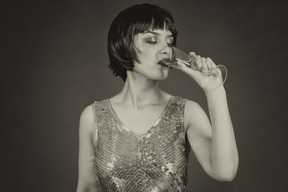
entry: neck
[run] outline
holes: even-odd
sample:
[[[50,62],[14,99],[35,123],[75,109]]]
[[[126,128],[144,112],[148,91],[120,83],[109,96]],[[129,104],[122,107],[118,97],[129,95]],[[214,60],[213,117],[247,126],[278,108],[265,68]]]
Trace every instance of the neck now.
[[[135,108],[141,108],[145,106],[146,105],[154,103],[159,101],[163,95],[163,91],[159,88],[159,84],[158,81],[153,80],[142,77],[138,75],[133,72],[127,71],[127,78],[125,82],[125,84],[122,90],[119,95],[121,99],[121,102],[124,102],[131,105]]]

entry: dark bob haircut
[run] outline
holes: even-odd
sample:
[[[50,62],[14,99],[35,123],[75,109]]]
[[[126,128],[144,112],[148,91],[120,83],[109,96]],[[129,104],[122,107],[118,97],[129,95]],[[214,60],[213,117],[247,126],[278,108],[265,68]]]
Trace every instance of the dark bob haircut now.
[[[126,9],[119,13],[117,17],[113,21],[110,27],[108,35],[108,51],[110,62],[109,67],[113,72],[114,76],[119,76],[125,81],[127,77],[126,70],[133,70],[134,66],[134,62],[139,62],[136,53],[137,48],[135,47],[134,40],[134,36],[138,34],[149,30],[160,29],[167,30],[171,32],[174,38],[173,47],[176,44],[177,32],[173,17],[168,11],[155,5],[147,4],[141,4],[139,5],[135,5]]]

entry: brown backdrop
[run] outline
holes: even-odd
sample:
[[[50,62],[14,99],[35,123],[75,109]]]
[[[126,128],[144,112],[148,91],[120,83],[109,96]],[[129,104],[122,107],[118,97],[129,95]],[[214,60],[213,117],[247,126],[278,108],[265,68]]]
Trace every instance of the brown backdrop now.
[[[121,89],[123,84],[119,78],[115,78],[107,67],[106,38],[109,26],[113,18],[123,9],[134,4],[144,2],[138,0],[98,1],[94,0],[12,1],[1,6],[1,125],[0,191],[58,192],[75,191],[77,179],[78,137],[79,116],[83,108],[94,101],[110,97]],[[284,191],[287,180],[287,127],[288,110],[287,99],[287,42],[288,4],[284,1],[267,0],[243,1],[223,0],[219,1],[195,0],[149,0],[150,3],[157,4],[170,10],[174,16],[179,30],[178,47],[188,51],[193,50],[203,56],[211,56],[216,63],[225,64],[229,70],[229,76],[225,84],[240,154],[240,165],[238,175],[232,183],[223,183],[215,181],[206,175],[192,154],[190,159],[188,188],[190,192],[199,191],[229,192]],[[169,78],[161,83],[162,88],[173,94],[197,101],[207,111],[204,94],[193,81],[176,70],[172,70]]]

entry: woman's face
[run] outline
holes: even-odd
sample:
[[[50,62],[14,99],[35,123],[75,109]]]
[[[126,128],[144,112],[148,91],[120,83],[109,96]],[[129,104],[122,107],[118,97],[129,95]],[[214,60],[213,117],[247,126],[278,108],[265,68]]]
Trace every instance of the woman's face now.
[[[163,66],[159,64],[159,61],[166,58],[170,58],[171,60],[172,54],[172,50],[171,46],[172,46],[174,40],[171,32],[166,30],[156,29],[157,30],[146,31],[146,32],[135,35],[134,40],[136,47],[139,51],[137,51],[137,56],[139,60],[139,63],[135,62],[134,65],[134,71],[139,74],[140,74],[148,79],[155,80],[162,80],[167,78],[169,70],[169,67]]]

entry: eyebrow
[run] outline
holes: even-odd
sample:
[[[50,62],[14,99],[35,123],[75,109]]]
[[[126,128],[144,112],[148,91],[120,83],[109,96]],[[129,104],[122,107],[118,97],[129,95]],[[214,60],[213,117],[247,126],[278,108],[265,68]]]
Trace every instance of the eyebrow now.
[[[156,32],[152,31],[146,31],[144,32],[143,33],[143,34],[150,33],[155,34],[153,35],[158,35],[159,37],[160,34]],[[166,35],[169,37],[173,37],[172,33],[171,35]]]

